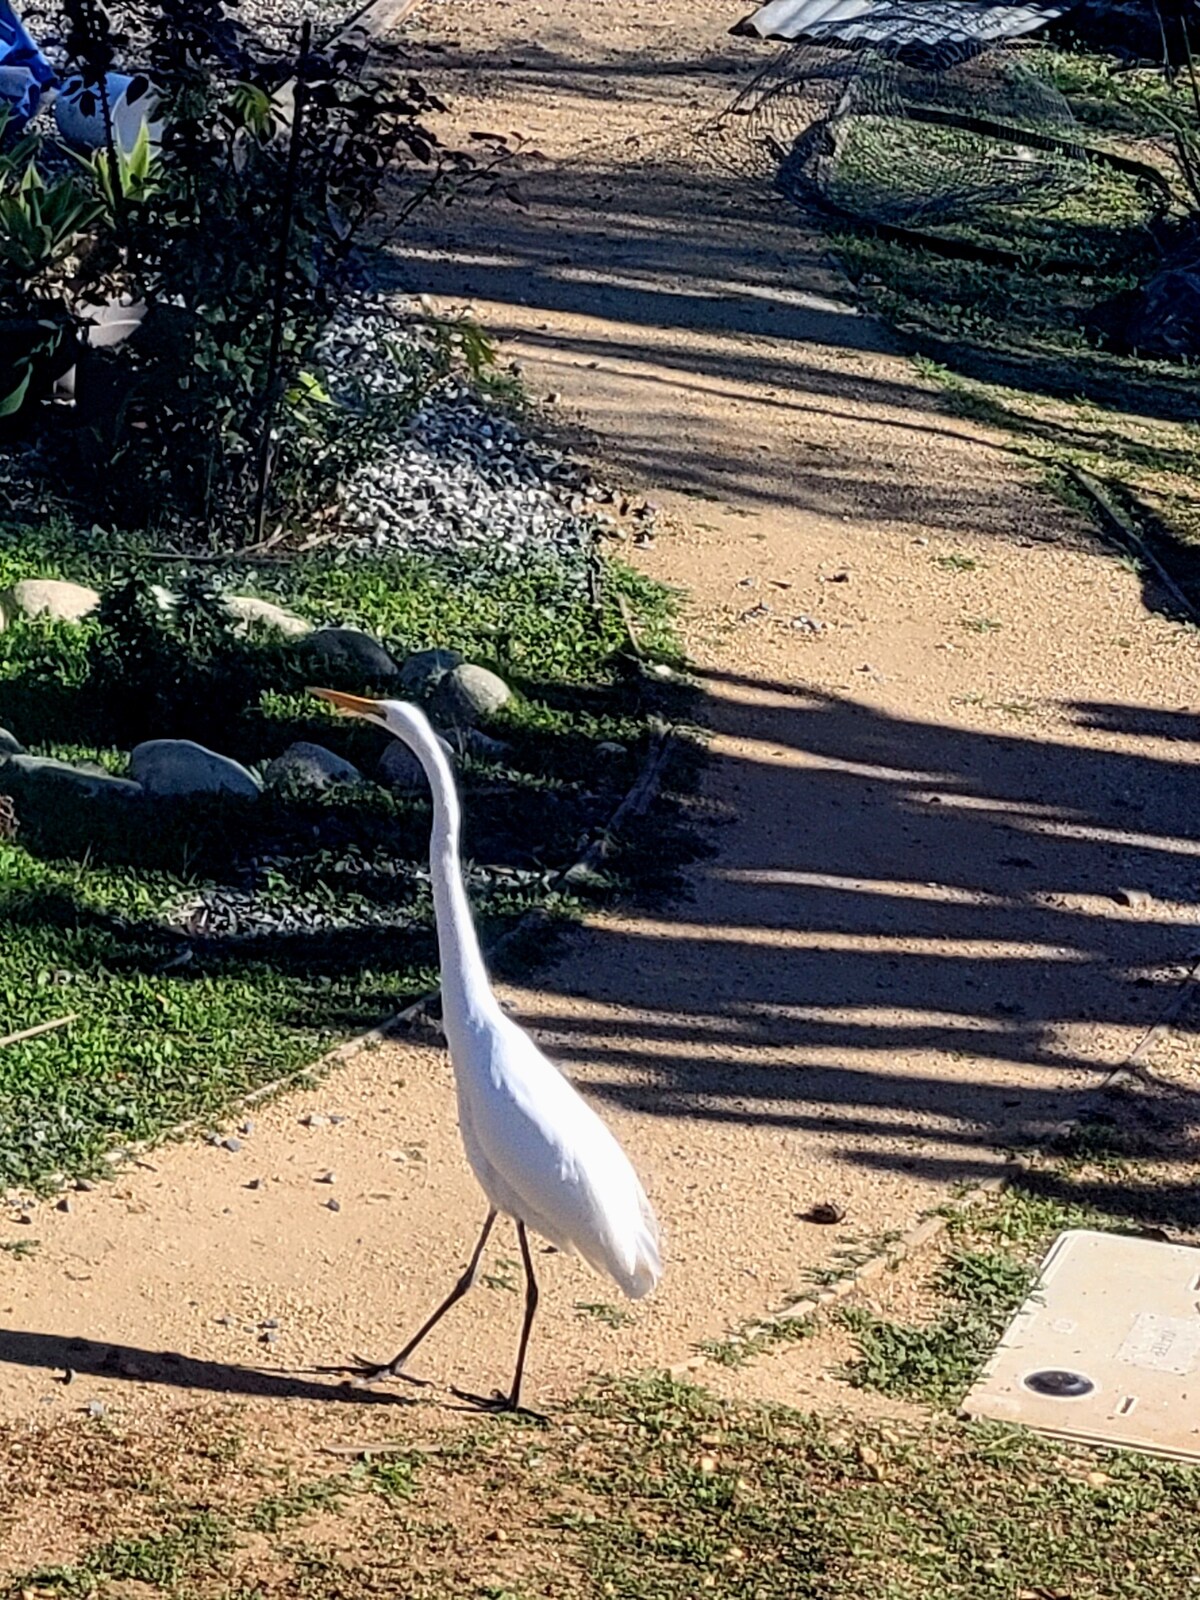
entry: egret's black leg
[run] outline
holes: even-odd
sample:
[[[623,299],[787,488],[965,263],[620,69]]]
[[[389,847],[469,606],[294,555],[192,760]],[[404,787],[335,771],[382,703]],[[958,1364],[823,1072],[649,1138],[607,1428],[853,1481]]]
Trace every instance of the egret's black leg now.
[[[539,1292],[524,1222],[517,1222],[517,1234],[522,1256],[526,1280],[525,1315],[518,1350],[517,1360],[512,1389],[509,1399],[509,1405],[513,1411],[520,1409],[520,1393],[527,1350],[534,1318],[539,1302]]]
[[[415,1350],[446,1313],[468,1292],[475,1282],[483,1252],[497,1217],[496,1209],[491,1209],[488,1214],[477,1243],[465,1271],[449,1294],[390,1363],[379,1367],[364,1362],[357,1375],[367,1382],[375,1382],[385,1378],[402,1376],[405,1364]]]
[[[526,1287],[524,1320],[518,1350],[517,1361],[511,1392],[507,1397],[498,1391],[489,1399],[458,1389],[451,1391],[460,1399],[479,1409],[494,1413],[516,1413],[543,1424],[547,1423],[547,1418],[520,1405],[520,1395],[525,1361],[533,1322],[539,1301],[539,1290],[536,1280],[525,1225],[518,1221],[517,1231],[525,1273]]]

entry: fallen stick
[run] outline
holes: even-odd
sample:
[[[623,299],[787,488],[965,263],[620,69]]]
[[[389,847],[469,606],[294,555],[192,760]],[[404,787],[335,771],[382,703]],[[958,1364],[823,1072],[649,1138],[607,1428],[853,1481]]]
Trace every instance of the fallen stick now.
[[[0,1047],[22,1042],[64,1027],[77,1020],[77,1013],[73,1013],[23,1029],[0,1037]]]
[[[1101,482],[1084,469],[1067,464],[1065,469],[1068,477],[1091,501],[1106,522],[1131,546],[1138,557],[1151,567],[1159,581],[1182,611],[1194,621],[1200,621],[1200,613],[1150,548],[1142,534]]]

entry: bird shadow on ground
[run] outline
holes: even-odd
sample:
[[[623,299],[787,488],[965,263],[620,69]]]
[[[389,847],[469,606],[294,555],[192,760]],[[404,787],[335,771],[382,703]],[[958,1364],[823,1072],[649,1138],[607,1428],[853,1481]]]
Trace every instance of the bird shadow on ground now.
[[[71,1373],[73,1382],[82,1377],[126,1381],[202,1392],[281,1399],[304,1399],[364,1405],[408,1405],[416,1403],[410,1396],[389,1389],[355,1387],[346,1382],[319,1381],[310,1373],[278,1368],[257,1368],[240,1364],[199,1359],[176,1352],[148,1350],[126,1345],[86,1341],[64,1335],[0,1328],[0,1362],[61,1375]]]

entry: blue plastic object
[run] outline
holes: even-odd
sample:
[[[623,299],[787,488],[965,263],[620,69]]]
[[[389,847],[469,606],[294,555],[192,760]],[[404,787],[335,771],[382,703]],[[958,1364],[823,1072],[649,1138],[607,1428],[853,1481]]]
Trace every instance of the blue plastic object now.
[[[54,69],[42,54],[7,0],[0,0],[0,109],[8,108],[8,119],[5,130],[9,134],[22,128],[36,112],[44,89],[57,80]]]

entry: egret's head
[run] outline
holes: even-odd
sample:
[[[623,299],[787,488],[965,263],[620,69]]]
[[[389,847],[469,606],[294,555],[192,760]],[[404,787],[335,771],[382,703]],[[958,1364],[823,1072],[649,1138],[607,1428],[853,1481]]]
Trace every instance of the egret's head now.
[[[383,727],[390,733],[410,745],[414,742],[428,744],[435,738],[425,715],[417,706],[401,701],[367,698],[325,688],[311,688],[309,692],[333,705],[341,711],[375,723]]]

